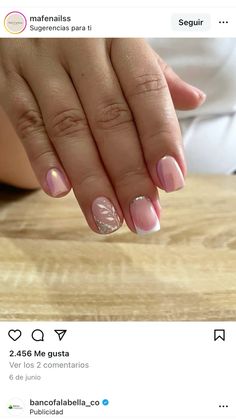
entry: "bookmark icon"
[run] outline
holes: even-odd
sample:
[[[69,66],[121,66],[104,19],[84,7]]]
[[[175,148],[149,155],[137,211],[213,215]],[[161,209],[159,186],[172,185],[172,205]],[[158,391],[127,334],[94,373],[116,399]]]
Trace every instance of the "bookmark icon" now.
[[[225,341],[226,335],[225,329],[215,329],[214,332],[214,341],[220,340]]]

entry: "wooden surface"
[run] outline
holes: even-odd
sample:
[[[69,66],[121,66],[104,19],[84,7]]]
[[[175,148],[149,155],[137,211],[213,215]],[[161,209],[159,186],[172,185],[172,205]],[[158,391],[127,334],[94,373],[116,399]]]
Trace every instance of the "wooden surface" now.
[[[0,320],[236,320],[236,176],[190,177],[185,189],[173,194],[162,194],[163,216],[161,222],[161,231],[150,236],[140,237],[133,234],[125,227],[115,234],[108,236],[99,236],[89,230],[72,195],[62,199],[51,199],[42,192],[27,193],[14,190],[0,189]]]

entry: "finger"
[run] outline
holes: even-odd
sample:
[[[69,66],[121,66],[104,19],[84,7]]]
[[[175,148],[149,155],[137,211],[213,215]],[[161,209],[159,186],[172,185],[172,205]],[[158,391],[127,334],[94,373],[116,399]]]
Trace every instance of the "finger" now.
[[[16,74],[4,80],[3,75],[1,75],[1,91],[2,105],[9,117],[25,149],[32,167],[41,186],[48,195],[55,197],[65,196],[71,189],[70,183],[67,177],[62,164],[58,158],[54,149],[46,133],[41,113],[35,98],[26,82],[18,75]]]
[[[33,91],[37,98],[42,113],[45,126],[55,149],[61,160],[72,185],[76,197],[91,229],[102,234],[112,233],[121,226],[123,217],[118,201],[109,179],[104,169],[94,142],[84,113],[74,88],[68,75],[60,65],[55,63],[54,65],[41,65],[40,69],[30,66],[26,69],[27,78]]]
[[[189,110],[194,109],[200,106],[205,102],[206,98],[206,94],[198,88],[187,83],[178,76],[170,66],[169,66],[154,52],[159,65],[163,72],[165,76],[169,89],[175,108],[179,110]]]
[[[134,116],[142,145],[146,163],[154,183],[169,192],[182,188],[184,185],[184,177],[186,173],[186,166],[184,156],[180,129],[171,97],[164,75],[150,47],[142,40],[129,39],[124,42],[123,40],[115,40],[112,49],[112,62],[118,76],[127,100]],[[123,60],[118,59],[122,56]]]
[[[113,184],[125,218],[130,229],[141,234],[156,231],[160,228],[159,223],[160,208],[158,202],[158,193],[151,179],[146,167],[132,115],[123,95],[107,54],[103,43],[97,44],[95,49],[90,41],[86,50],[86,61],[80,60],[79,69],[77,64],[80,56],[78,51],[78,56],[68,54],[68,59],[71,75],[86,114],[104,165]]]

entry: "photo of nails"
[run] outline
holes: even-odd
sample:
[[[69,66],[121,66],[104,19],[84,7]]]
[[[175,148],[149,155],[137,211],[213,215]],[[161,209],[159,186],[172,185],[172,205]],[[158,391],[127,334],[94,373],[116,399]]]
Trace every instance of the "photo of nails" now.
[[[118,214],[117,213],[115,208],[112,204],[107,198],[103,197],[98,197],[100,198],[96,198],[92,205],[92,208],[94,219],[96,223],[98,229],[101,234],[106,234],[111,233],[115,231],[121,227],[121,221]]]
[[[0,320],[138,320],[236,320],[236,244],[235,240],[236,222],[236,42],[234,38],[78,38],[2,39],[0,48]]]

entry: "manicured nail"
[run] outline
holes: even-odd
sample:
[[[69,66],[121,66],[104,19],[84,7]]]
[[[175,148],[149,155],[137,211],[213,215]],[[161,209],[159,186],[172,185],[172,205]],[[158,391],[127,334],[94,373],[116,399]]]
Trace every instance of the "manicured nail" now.
[[[171,192],[175,191],[184,187],[185,183],[183,175],[181,170],[178,164],[174,158],[170,156],[165,156],[158,162],[157,167],[157,173],[162,185],[162,186],[166,192]]]
[[[153,205],[150,199],[144,196],[140,196],[135,198],[130,205],[130,211],[133,222],[137,233],[142,235],[158,231],[160,230],[160,223],[157,215]]]
[[[122,224],[119,216],[116,211],[115,207],[113,205],[110,201],[110,200],[104,197],[97,197],[93,202],[92,207],[92,211],[94,219],[98,229],[101,234],[108,234],[113,232],[120,228]]]
[[[49,189],[52,196],[55,197],[59,196],[67,192],[68,190],[69,189],[63,174],[58,169],[54,168],[48,171],[46,178]]]
[[[156,202],[157,214],[160,221],[160,219],[162,208],[160,203],[160,199],[157,199]]]

